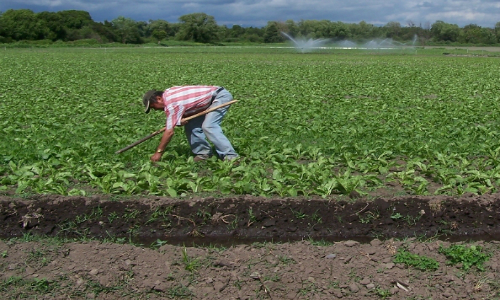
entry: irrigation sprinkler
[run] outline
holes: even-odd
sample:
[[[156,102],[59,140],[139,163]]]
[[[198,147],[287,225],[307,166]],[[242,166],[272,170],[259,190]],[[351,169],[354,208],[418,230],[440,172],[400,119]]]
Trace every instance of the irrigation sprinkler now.
[[[115,154],[118,154],[126,151],[131,148],[132,148],[153,137],[165,131],[166,127],[160,129],[145,137],[127,146],[126,147],[115,152]],[[181,119],[181,122],[185,122],[195,118],[201,116],[218,109],[222,107],[224,107],[234,103],[238,101],[239,100],[233,100],[218,106],[208,109],[204,111],[188,117]]]
[[[295,39],[289,35],[284,32],[281,32],[282,34],[283,35],[291,41],[293,42],[294,46],[295,49],[299,50],[303,53],[311,51],[318,48],[320,46],[328,41],[328,39],[310,39],[306,40],[301,38],[302,39]]]

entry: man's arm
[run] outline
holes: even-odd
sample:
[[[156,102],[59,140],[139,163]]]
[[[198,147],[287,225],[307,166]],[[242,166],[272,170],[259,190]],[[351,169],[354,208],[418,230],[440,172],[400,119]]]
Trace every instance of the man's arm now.
[[[174,134],[174,128],[170,129],[166,129],[163,134],[159,145],[156,152],[152,157],[151,155],[151,161],[155,162],[159,161],[171,139]]]

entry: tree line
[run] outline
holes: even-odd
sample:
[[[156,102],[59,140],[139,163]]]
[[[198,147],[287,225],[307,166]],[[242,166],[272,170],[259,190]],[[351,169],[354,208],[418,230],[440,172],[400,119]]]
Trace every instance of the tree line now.
[[[264,27],[219,26],[213,16],[202,13],[194,13],[180,16],[178,24],[161,20],[137,21],[121,16],[110,21],[94,22],[87,11],[73,10],[35,13],[28,9],[10,10],[0,13],[0,43],[10,43],[20,41],[68,42],[82,40],[89,40],[100,43],[140,44],[168,40],[191,41],[202,43],[248,42],[253,43],[278,43],[286,40],[282,31],[292,36],[317,39],[350,40],[356,42],[379,38],[391,38],[397,41],[411,41],[417,36],[419,44],[436,43],[484,44],[489,45],[500,43],[500,22],[496,23],[494,28],[482,27],[475,24],[470,24],[463,27],[438,20],[434,23],[416,24],[410,21],[403,25],[398,22],[390,22],[383,26],[376,26],[362,21],[358,23],[345,23],[326,20],[270,21]]]

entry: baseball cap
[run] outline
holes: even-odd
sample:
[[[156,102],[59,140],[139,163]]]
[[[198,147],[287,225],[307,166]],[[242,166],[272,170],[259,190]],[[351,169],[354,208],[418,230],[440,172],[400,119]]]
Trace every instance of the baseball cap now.
[[[150,90],[146,92],[143,97],[143,104],[145,107],[145,113],[149,113],[150,109],[150,103],[152,96],[158,91],[154,90]]]

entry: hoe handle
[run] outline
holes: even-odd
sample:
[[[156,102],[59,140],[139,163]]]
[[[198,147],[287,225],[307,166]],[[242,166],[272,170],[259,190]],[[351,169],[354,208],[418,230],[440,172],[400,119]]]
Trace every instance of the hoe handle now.
[[[115,154],[118,154],[124,152],[129,149],[134,147],[139,144],[157,135],[163,132],[166,128],[165,127],[161,129],[156,131],[149,135],[127,146],[126,147],[115,152]]]
[[[115,152],[115,154],[118,154],[126,151],[131,148],[132,148],[153,137],[165,131],[166,127],[163,127],[165,128],[160,129],[145,137],[127,146],[126,147]],[[181,123],[195,118],[206,114],[222,107],[227,106],[234,103],[238,101],[239,100],[233,100],[231,101],[223,104],[206,110],[204,111],[188,117],[181,119]]]

